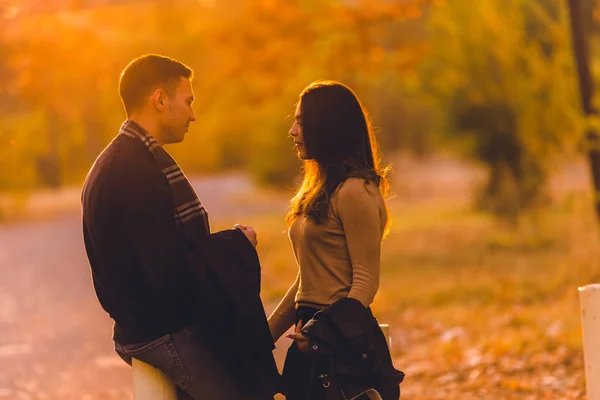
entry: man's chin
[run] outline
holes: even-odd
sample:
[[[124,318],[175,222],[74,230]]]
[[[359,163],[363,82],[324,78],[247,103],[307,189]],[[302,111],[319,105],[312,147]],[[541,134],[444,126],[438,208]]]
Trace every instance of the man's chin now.
[[[185,138],[186,132],[184,132],[178,135],[173,137],[172,143],[181,143]]]
[[[179,137],[180,137],[180,141],[183,141],[189,130],[189,129],[187,126],[184,131],[181,133]]]

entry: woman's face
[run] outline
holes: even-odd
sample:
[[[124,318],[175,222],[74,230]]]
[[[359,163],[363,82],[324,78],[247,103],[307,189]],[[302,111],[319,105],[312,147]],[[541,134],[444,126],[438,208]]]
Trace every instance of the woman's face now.
[[[302,160],[308,159],[306,148],[303,143],[302,124],[301,107],[301,103],[299,102],[296,109],[295,116],[295,120],[288,134],[293,138],[298,157]]]

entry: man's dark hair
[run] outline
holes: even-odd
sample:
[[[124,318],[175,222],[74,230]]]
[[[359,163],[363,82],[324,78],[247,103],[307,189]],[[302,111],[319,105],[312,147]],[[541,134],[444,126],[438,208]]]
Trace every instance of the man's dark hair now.
[[[181,77],[185,78],[192,79],[193,75],[192,69],[180,62],[171,58],[155,54],[146,54],[135,59],[130,62],[121,73],[119,83],[119,94],[122,100],[127,115],[134,111],[140,109],[144,102],[144,98],[158,88],[162,88],[170,97],[174,92],[177,84]]]

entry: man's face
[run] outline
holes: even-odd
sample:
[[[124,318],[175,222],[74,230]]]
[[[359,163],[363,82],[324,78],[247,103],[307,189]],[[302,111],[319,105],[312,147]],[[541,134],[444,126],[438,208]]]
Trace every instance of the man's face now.
[[[183,140],[188,130],[190,123],[196,120],[195,114],[192,108],[192,104],[194,97],[190,80],[186,78],[182,77],[179,81],[174,92],[166,98],[165,110],[162,115],[162,126],[164,133],[164,143],[179,143]]]

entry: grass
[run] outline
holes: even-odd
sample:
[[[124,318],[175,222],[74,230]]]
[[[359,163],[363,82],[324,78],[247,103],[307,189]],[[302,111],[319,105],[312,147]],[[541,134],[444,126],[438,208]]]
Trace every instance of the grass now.
[[[17,192],[11,192],[9,193],[0,193],[0,223],[8,221],[14,219],[23,215],[28,196],[27,193]]]
[[[0,192],[0,223],[20,223],[26,221],[35,221],[50,218],[68,212],[75,210],[80,211],[80,198],[81,188],[77,187],[66,187],[68,188],[54,189],[18,190]]]
[[[483,397],[496,399],[581,398],[585,390],[577,286],[600,281],[600,243],[591,197],[587,192],[564,197],[554,205],[524,219],[519,229],[509,230],[487,215],[473,211],[467,204],[445,200],[407,203],[395,198],[390,204],[394,221],[391,233],[383,244],[381,284],[373,308],[380,321],[391,325],[395,365],[407,373],[403,388],[403,399],[479,399]],[[297,271],[282,215],[264,214],[243,222],[254,226],[259,234],[259,252],[263,268],[263,299],[272,304],[279,300],[292,282]],[[235,221],[220,221],[216,229],[230,227]]]

